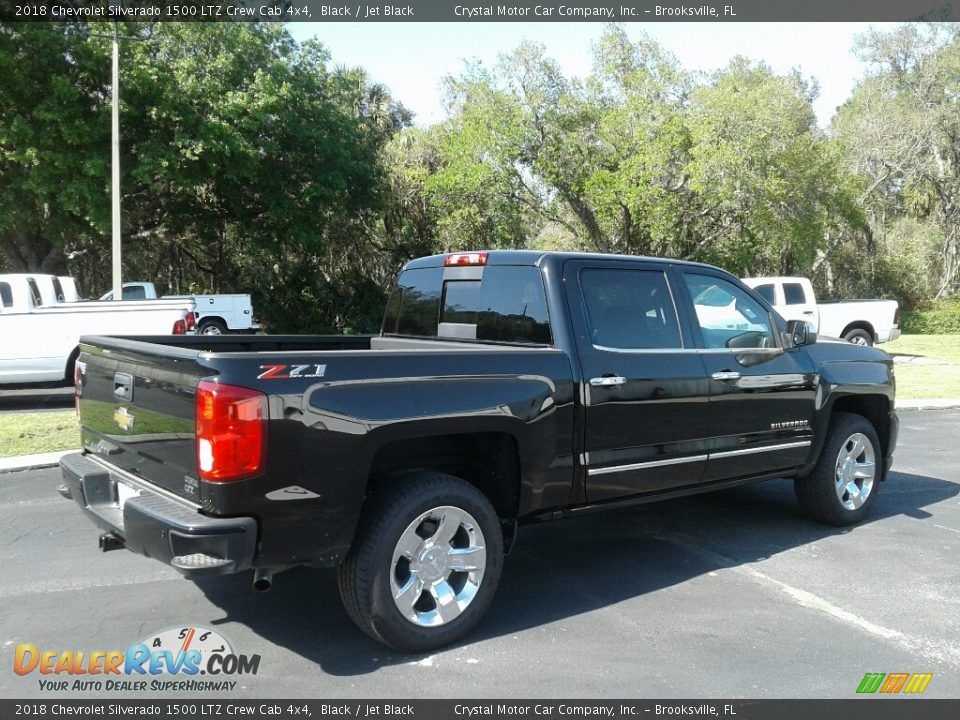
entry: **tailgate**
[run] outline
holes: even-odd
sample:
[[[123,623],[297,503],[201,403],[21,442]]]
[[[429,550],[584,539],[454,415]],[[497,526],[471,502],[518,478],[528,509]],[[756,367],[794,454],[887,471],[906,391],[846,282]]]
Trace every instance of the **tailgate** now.
[[[214,372],[199,365],[197,351],[165,345],[112,338],[83,338],[78,366],[81,436],[84,449],[117,467],[194,502],[199,501],[195,447],[195,391],[201,376],[211,376]]]

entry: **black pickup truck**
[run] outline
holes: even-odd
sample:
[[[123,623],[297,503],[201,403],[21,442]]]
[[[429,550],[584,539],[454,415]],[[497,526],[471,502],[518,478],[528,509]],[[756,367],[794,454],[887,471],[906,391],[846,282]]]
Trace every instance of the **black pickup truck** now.
[[[63,496],[73,499],[101,529],[101,549],[125,548],[168,564],[190,577],[253,570],[256,589],[268,589],[275,573],[297,565],[338,566],[341,596],[352,620],[375,639],[402,651],[423,651],[458,640],[478,622],[493,597],[518,525],[781,477],[794,477],[799,503],[810,516],[838,526],[857,522],[869,511],[892,460],[897,434],[892,361],[882,350],[817,339],[802,321],[785,322],[762,298],[725,271],[700,264],[624,256],[508,251],[440,255],[410,262],[400,274],[378,336],[85,337],[75,375],[84,451],[62,458]]]

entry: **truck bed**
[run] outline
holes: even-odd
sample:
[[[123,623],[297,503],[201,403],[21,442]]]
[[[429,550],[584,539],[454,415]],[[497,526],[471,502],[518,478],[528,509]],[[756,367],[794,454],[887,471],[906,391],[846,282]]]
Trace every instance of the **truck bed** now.
[[[350,477],[368,472],[355,461],[363,440],[374,433],[386,434],[409,421],[455,428],[458,417],[491,416],[490,424],[527,424],[556,402],[561,382],[567,402],[572,402],[570,363],[565,353],[551,348],[361,336],[229,336],[82,337],[80,407],[82,446],[87,453],[213,513],[228,514],[258,504],[256,498],[290,484],[290,478],[315,475],[319,463],[327,469],[336,467],[340,477],[317,479],[325,494],[337,491],[332,485],[355,486]],[[255,390],[269,400],[268,453],[273,460],[261,478],[241,483],[199,483],[196,443],[197,387],[202,381]],[[541,423],[540,431],[569,456],[573,415],[567,432],[559,432],[551,423]]]

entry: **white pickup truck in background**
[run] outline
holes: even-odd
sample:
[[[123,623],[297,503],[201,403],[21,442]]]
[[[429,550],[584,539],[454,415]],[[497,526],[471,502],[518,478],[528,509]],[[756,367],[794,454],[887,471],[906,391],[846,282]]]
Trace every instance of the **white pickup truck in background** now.
[[[191,298],[157,300],[149,302],[77,302],[76,286],[72,279],[42,274],[0,274],[0,385],[7,384],[54,382],[72,379],[75,361],[79,351],[79,338],[83,335],[166,335],[191,333],[195,327],[194,302]]]
[[[212,295],[178,296],[162,296],[166,298],[192,298],[196,304],[197,330],[199,334],[220,335],[228,332],[255,332],[259,327],[254,318],[250,294],[217,294]],[[156,299],[158,296],[154,282],[128,282],[122,284],[123,300],[135,300]],[[100,301],[113,299],[112,290],[99,297]]]
[[[743,282],[755,290],[775,308],[785,320],[799,319],[812,322],[820,335],[841,338],[855,344],[870,345],[891,341],[900,336],[898,302],[891,300],[862,300],[818,303],[809,279],[801,277],[758,277],[744,278]]]

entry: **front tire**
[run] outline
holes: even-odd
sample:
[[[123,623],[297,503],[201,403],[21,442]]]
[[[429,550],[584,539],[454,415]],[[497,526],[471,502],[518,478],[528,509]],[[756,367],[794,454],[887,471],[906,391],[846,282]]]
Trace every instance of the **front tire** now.
[[[882,473],[883,458],[876,430],[870,422],[860,415],[837,412],[832,418],[826,441],[816,465],[808,477],[795,479],[795,490],[801,508],[812,518],[831,525],[842,526],[855,524],[867,515],[875,501]]]
[[[490,502],[479,490],[459,478],[436,472],[424,472],[393,479],[394,486],[373,497],[358,531],[358,538],[340,569],[338,580],[342,600],[352,620],[365,632],[383,644],[402,652],[424,652],[458,641],[477,624],[494,597],[503,565],[503,542],[499,520]]]

